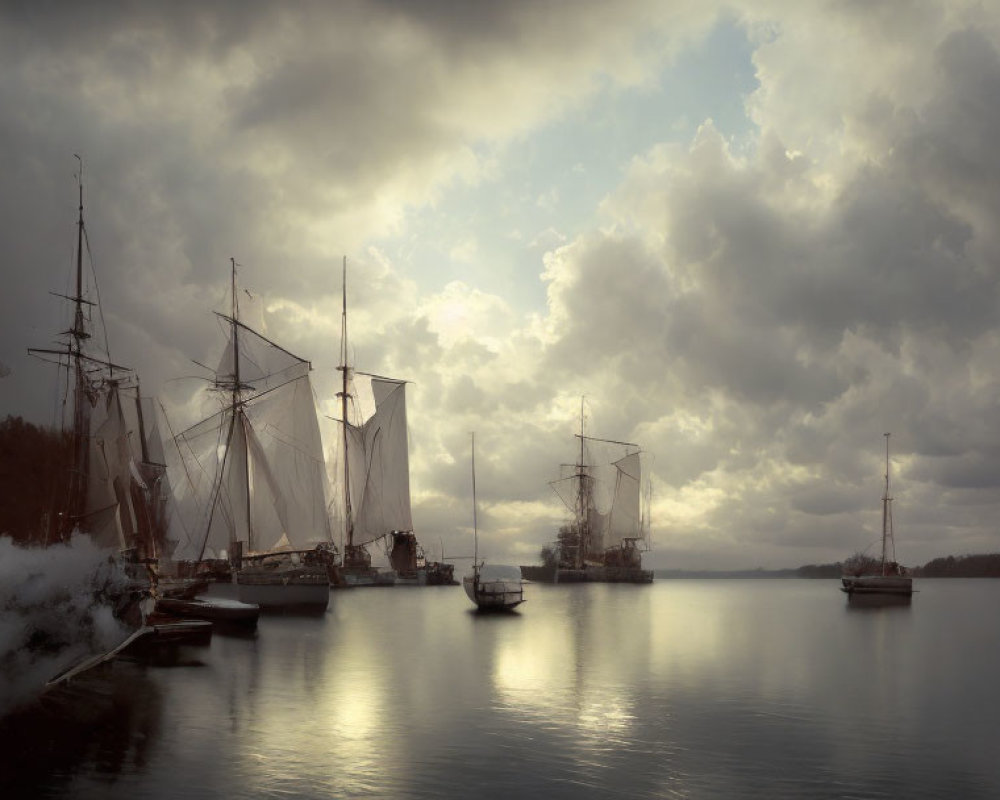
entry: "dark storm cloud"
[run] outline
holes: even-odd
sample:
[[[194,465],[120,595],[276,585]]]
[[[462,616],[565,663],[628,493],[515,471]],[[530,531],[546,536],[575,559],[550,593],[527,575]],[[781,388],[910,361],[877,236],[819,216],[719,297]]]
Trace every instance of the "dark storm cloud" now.
[[[223,302],[227,260],[234,255],[243,266],[240,282],[258,291],[297,297],[336,290],[339,256],[399,223],[404,207],[425,203],[461,170],[476,170],[473,147],[491,147],[585,91],[608,53],[628,54],[634,22],[596,2],[567,14],[560,4],[470,4],[459,7],[367,3],[239,4],[106,2],[81,4],[12,4],[0,14],[3,196],[6,223],[22,234],[4,239],[0,256],[11,279],[2,310],[12,335],[4,338],[2,358],[16,373],[31,372],[18,386],[38,385],[22,353],[34,330],[62,330],[45,290],[64,286],[75,205],[73,152],[85,157],[88,219],[107,312],[134,317],[154,341],[175,343],[176,352],[151,385],[177,372],[189,357],[206,358],[207,311]],[[124,342],[122,357],[134,364],[146,357]],[[38,407],[38,395],[11,408]]]
[[[747,101],[760,132],[749,142],[729,141],[708,121],[688,146],[663,144],[635,157],[619,189],[605,200],[602,220],[546,256],[547,310],[536,317],[399,272],[368,244],[390,231],[405,231],[412,208],[430,208],[451,183],[503,173],[503,147],[582,105],[597,85],[653,82],[678,40],[697,39],[717,13],[704,5],[575,3],[384,3],[9,3],[0,13],[0,216],[3,220],[0,364],[8,367],[0,409],[50,421],[52,374],[24,353],[67,327],[66,309],[46,292],[67,290],[75,232],[74,152],[84,156],[88,228],[114,353],[141,368],[144,384],[183,403],[193,389],[176,379],[217,358],[220,339],[211,309],[226,309],[229,256],[241,263],[239,282],[260,297],[271,335],[313,361],[320,402],[331,399],[338,351],[341,253],[348,253],[353,357],[359,368],[408,379],[416,508],[431,528],[452,528],[468,497],[468,432],[475,429],[482,448],[481,496],[492,521],[529,550],[552,537],[550,513],[562,514],[547,484],[573,455],[579,398],[585,394],[589,431],[641,443],[654,461],[664,540],[672,551],[776,565],[795,563],[799,552],[833,560],[867,544],[878,523],[883,433],[891,430],[901,516],[923,548],[911,561],[940,555],[942,530],[967,546],[996,544],[995,441],[1000,441],[997,311],[1000,107],[1000,54],[987,10],[951,13],[931,2],[898,17],[870,4],[827,5],[818,22],[811,13],[753,3],[737,15],[754,45],[759,87]],[[445,329],[435,313],[455,300],[471,308],[465,338]]]

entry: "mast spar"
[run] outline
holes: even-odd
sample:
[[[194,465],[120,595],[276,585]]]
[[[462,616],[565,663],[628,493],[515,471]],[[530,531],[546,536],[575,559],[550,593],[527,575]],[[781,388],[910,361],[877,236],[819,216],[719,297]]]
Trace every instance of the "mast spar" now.
[[[474,575],[479,567],[478,556],[478,535],[477,512],[475,469],[475,436],[473,431],[471,434],[471,460],[472,482],[473,506],[474,536]]]
[[[236,260],[231,256],[231,302],[232,314],[230,320],[233,349],[233,379],[230,387],[216,377],[216,388],[221,389],[229,388],[231,392],[231,400],[229,428],[225,439],[226,443],[212,492],[204,535],[199,550],[197,560],[202,561],[211,531],[212,525],[222,492],[226,465],[231,453],[233,436],[237,423],[237,416],[241,416],[239,423],[243,423],[242,416],[241,391],[243,387],[240,379],[238,329],[238,303],[236,287]],[[252,549],[250,527],[249,455],[248,451],[245,460],[247,493],[246,505],[248,525],[248,550]],[[229,547],[230,559],[234,558],[238,543],[238,534],[234,524],[230,532]]]
[[[242,442],[245,449],[244,460],[246,495],[247,534],[247,548],[252,553],[255,549],[251,496],[251,478],[250,451],[247,435],[247,424],[242,399],[242,386],[240,372],[239,346],[238,297],[236,281],[236,267],[239,266],[231,256],[232,280],[232,333],[234,364],[233,411],[234,428],[237,423],[237,417],[243,433]],[[237,534],[234,528],[234,539]]]
[[[883,576],[887,574],[887,548],[892,542],[891,515],[891,505],[889,471],[889,443],[890,433],[885,433],[886,449],[885,491],[883,496],[882,541],[881,572]]]
[[[578,488],[577,549],[575,560],[575,565],[578,570],[583,567],[587,546],[587,500],[585,486],[585,462],[584,397],[581,396],[580,458],[577,466]]]
[[[77,232],[76,273],[76,290],[73,299],[75,308],[73,325],[69,332],[71,337],[69,346],[74,377],[74,405],[72,434],[73,456],[68,508],[57,535],[62,540],[68,539],[74,523],[83,516],[88,479],[87,468],[87,446],[89,435],[89,416],[87,409],[88,386],[84,368],[83,343],[89,336],[85,323],[82,275],[84,270],[82,257],[84,232],[83,201],[83,162],[79,154],[73,154],[79,163],[78,184],[79,198]]]
[[[353,517],[350,495],[350,477],[348,441],[348,373],[347,358],[348,350],[347,337],[346,282],[346,257],[344,255],[342,273],[342,327],[340,364],[337,368],[342,374],[342,388],[338,394],[341,400],[341,419],[343,442],[343,451],[344,479],[343,484],[345,515],[345,534],[346,538],[344,558],[346,562],[353,559],[355,548],[353,541],[354,528]]]

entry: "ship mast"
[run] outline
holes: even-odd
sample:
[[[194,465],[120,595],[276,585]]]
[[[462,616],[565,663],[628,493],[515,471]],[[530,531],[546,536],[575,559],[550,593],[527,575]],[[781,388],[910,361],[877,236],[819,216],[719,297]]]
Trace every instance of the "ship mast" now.
[[[581,431],[576,435],[580,440],[580,454],[575,476],[578,481],[576,512],[577,551],[574,561],[576,569],[584,568],[586,558],[592,543],[591,515],[590,511],[593,504],[593,486],[594,478],[587,471],[585,444],[588,441],[619,445],[629,448],[638,448],[639,444],[601,438],[585,435],[584,397],[581,397]]]
[[[581,395],[581,406],[580,455],[577,467],[578,486],[577,517],[577,551],[575,559],[575,565],[577,569],[583,568],[588,541],[587,530],[587,499],[585,485],[585,463],[584,397]]]
[[[234,431],[237,424],[244,425],[241,395],[242,386],[240,378],[238,332],[238,304],[236,286],[236,260],[231,256],[231,300],[232,312],[230,320],[233,349],[233,368],[232,383],[228,384],[217,375],[215,385],[218,390],[229,389],[231,393],[229,428],[226,437],[226,445],[218,471],[203,538],[197,561],[202,561],[222,489],[226,466],[231,451]],[[249,467],[249,452],[247,448],[245,461],[246,505],[248,525],[248,535],[247,548],[251,551],[250,516],[251,511]],[[234,525],[231,531],[229,556],[231,560],[235,559],[238,536]],[[246,440],[244,426],[244,441]]]
[[[342,321],[341,354],[340,364],[337,368],[342,374],[342,386],[341,391],[337,393],[341,400],[341,417],[342,423],[344,478],[343,484],[345,515],[345,532],[346,538],[344,558],[345,564],[353,560],[355,553],[355,546],[353,540],[354,526],[350,495],[350,476],[348,450],[348,372],[347,357],[348,353],[347,334],[346,290],[346,255],[343,259],[342,284]]]
[[[881,573],[884,577],[887,573],[887,545],[892,543],[891,504],[892,500],[889,493],[890,484],[889,479],[889,441],[890,433],[885,433],[886,449],[885,491],[883,498],[882,536]]]
[[[63,511],[50,515],[45,542],[68,540],[75,526],[86,517],[89,474],[90,409],[96,398],[97,388],[88,376],[88,368],[108,370],[105,382],[113,381],[115,369],[128,370],[110,361],[110,353],[105,360],[85,353],[85,342],[92,337],[88,330],[89,318],[83,307],[96,305],[83,297],[83,254],[86,238],[83,210],[83,162],[78,154],[73,155],[80,162],[77,176],[79,197],[77,226],[75,295],[57,295],[74,303],[73,321],[71,327],[59,335],[68,337],[68,341],[59,349],[28,348],[28,352],[41,357],[56,356],[58,366],[67,368],[67,386],[73,382],[73,415],[71,435],[72,452],[69,479]]]
[[[479,564],[478,557],[478,535],[477,512],[475,469],[475,435],[473,431],[471,434],[471,460],[472,482],[473,506],[474,536],[474,565],[473,563],[474,574],[478,575]]]
[[[83,343],[90,337],[85,323],[82,274],[84,269],[82,256],[84,235],[83,200],[83,163],[79,155],[74,154],[79,162],[79,177],[78,186],[79,194],[76,265],[76,290],[73,299],[75,308],[73,325],[69,332],[71,338],[69,347],[75,379],[73,427],[72,432],[73,458],[67,514],[60,527],[59,538],[64,540],[68,538],[75,523],[83,516],[88,478],[87,471],[89,428],[89,416],[87,412],[87,399],[89,388],[83,364]]]
[[[236,279],[236,261],[231,256],[232,332],[234,367],[234,380],[232,398],[234,427],[238,422],[243,433],[244,459],[244,483],[246,490],[247,544],[248,551],[253,552],[255,548],[254,544],[251,493],[250,462],[250,453],[247,436],[247,422],[242,401],[242,388],[240,370],[238,324],[238,297]]]

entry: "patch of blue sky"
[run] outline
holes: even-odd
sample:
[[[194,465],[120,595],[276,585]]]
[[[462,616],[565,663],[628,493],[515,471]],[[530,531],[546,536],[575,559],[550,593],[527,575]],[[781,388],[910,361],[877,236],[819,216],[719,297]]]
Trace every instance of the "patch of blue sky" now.
[[[600,225],[599,205],[621,182],[632,160],[660,143],[689,143],[700,125],[710,118],[723,135],[737,143],[751,141],[756,130],[745,112],[745,99],[757,86],[752,59],[753,47],[742,28],[730,21],[722,21],[702,41],[684,51],[644,85],[624,88],[606,80],[585,102],[531,132],[492,151],[484,142],[479,152],[493,156],[498,167],[494,179],[473,185],[457,183],[443,190],[435,205],[412,210],[400,235],[374,242],[425,290],[436,291],[455,279],[504,298],[512,307],[524,311],[543,311],[546,287],[540,278],[545,253]]]

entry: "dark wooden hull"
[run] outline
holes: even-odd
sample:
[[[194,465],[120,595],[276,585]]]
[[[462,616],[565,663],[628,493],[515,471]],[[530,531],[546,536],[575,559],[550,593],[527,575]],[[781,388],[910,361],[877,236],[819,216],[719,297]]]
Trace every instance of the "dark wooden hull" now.
[[[864,575],[860,576],[843,576],[841,590],[850,596],[857,595],[878,595],[908,597],[912,595],[912,578],[905,576],[891,575],[887,576],[875,575]]]

